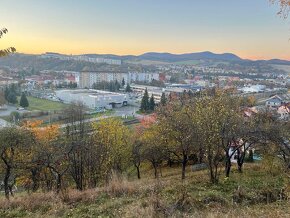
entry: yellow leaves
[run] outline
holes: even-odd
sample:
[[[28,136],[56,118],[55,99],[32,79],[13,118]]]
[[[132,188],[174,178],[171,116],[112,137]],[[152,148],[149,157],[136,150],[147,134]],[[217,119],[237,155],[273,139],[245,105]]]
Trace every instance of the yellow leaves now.
[[[29,177],[25,176],[19,176],[21,177],[16,177],[16,185],[19,186],[27,186],[32,184],[33,183],[31,179]]]
[[[115,118],[110,118],[108,119],[104,119],[100,121],[94,123],[92,126],[94,130],[93,137],[94,144],[98,150],[101,150],[101,155],[104,155],[104,161],[109,165],[117,163],[122,165],[128,162],[128,158],[121,158],[121,164],[120,161],[120,157],[129,157],[130,147],[129,143],[133,140],[130,140],[130,132],[128,128],[124,126],[122,120]],[[111,167],[107,166],[105,167]]]
[[[33,133],[38,141],[39,140],[45,143],[49,142],[49,141],[53,140],[58,137],[60,133],[58,125],[52,125],[44,127],[40,127],[43,123],[43,121],[39,120],[37,121],[27,121],[24,125],[23,127],[33,132]]]
[[[43,124],[43,121],[42,120],[38,120],[36,121],[26,121],[23,126],[24,128],[31,129],[38,127]]]

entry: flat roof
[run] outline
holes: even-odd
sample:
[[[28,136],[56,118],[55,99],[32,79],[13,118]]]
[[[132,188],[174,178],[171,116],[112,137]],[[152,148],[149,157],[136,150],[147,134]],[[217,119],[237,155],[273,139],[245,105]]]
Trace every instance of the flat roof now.
[[[97,70],[91,71],[87,70],[89,71],[81,71],[81,73],[128,73],[128,71],[114,70]]]
[[[69,90],[65,89],[67,90],[57,90],[56,93],[68,93],[74,95],[80,95],[78,94],[88,95],[94,97],[107,95],[108,96],[116,96],[127,95],[125,94],[113,92],[111,92],[100,90],[88,89],[90,90],[85,89]]]

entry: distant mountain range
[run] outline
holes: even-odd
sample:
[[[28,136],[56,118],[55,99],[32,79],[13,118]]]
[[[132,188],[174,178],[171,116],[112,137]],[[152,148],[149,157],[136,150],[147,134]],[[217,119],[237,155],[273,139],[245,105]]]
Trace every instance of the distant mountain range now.
[[[214,60],[236,61],[241,61],[242,59],[236,55],[231,53],[217,54],[210,52],[189,53],[185,54],[177,54],[163,53],[159,53],[149,52],[151,53],[146,53],[137,57],[147,60],[154,60],[172,62],[188,61],[193,60],[201,60],[205,59]]]
[[[155,61],[170,62],[190,61],[191,60],[202,60],[206,59],[211,60],[216,60],[235,61],[239,61],[244,60],[234,54],[228,53],[221,54],[217,54],[210,52],[205,52],[191,53],[181,54],[161,53],[155,52],[151,52],[145,53],[141,55],[126,55],[122,56],[118,55],[108,54],[101,55],[97,54],[85,54],[86,56],[93,57],[113,58],[125,60],[130,60],[134,59]]]
[[[218,54],[207,51],[205,52],[190,53],[182,54],[161,53],[155,52],[150,52],[135,56],[136,55],[124,55],[124,56],[108,54],[103,55],[93,54],[85,54],[86,56],[95,57],[112,58],[124,60],[143,60],[156,61],[173,63],[176,62],[184,62],[194,60],[209,60],[218,61],[241,62],[257,62],[269,64],[273,64],[290,65],[290,61],[277,59],[265,60],[260,60],[254,61],[246,59],[243,59],[236,55],[231,53],[228,53]]]
[[[135,64],[130,66],[131,69],[140,69],[139,64],[147,65],[147,67],[152,64],[166,63],[191,64],[195,63],[207,66],[215,66],[223,63],[228,64],[232,64],[232,67],[238,66],[243,67],[247,66],[254,67],[258,66],[262,70],[261,66],[268,68],[268,65],[277,65],[277,69],[286,70],[290,73],[290,61],[277,59],[252,61],[252,60],[243,59],[232,53],[216,54],[208,51],[204,52],[181,54],[161,53],[151,52],[140,55],[126,55],[100,54],[83,54],[83,55],[94,58],[99,58],[116,59],[121,60],[125,63]],[[99,69],[105,69],[109,68],[106,64],[103,64],[72,60],[68,60],[57,58],[52,59],[50,58],[40,58],[44,56],[39,55],[23,54],[18,53],[8,57],[0,58],[0,67],[6,67],[22,69],[29,69],[33,68],[37,70],[63,70],[80,71],[87,68],[91,70]],[[109,65],[110,68],[115,69],[127,69],[128,65],[124,64],[120,66]],[[70,55],[54,53],[50,52],[48,56],[55,55],[55,57],[63,56],[68,58]],[[285,66],[278,67],[282,65]]]

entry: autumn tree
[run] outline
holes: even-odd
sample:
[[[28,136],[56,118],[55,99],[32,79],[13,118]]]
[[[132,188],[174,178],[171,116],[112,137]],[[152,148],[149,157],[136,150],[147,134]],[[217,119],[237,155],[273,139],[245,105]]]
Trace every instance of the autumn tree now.
[[[27,149],[32,142],[33,137],[29,132],[21,128],[11,127],[5,127],[0,130],[0,149],[1,159],[4,165],[4,179],[3,179],[5,195],[8,200],[9,198],[9,194],[13,195],[12,191],[12,187],[15,183],[15,174],[13,179],[11,177],[15,170],[18,166],[24,160],[21,158],[25,158],[25,154],[27,154]],[[14,182],[11,183],[12,179]]]
[[[38,121],[34,122],[28,122],[25,124],[25,128],[31,131],[35,136],[38,141],[31,149],[30,165],[31,173],[32,178],[42,169],[47,185],[48,190],[50,190],[52,184],[50,179],[53,178],[55,185],[56,192],[58,193],[62,190],[64,181],[64,177],[69,169],[70,165],[69,166],[68,156],[71,151],[71,147],[66,143],[65,137],[62,137],[59,131],[59,127],[56,125],[51,125],[47,127],[40,127],[42,121]],[[34,182],[37,187],[37,178]]]
[[[155,178],[158,178],[161,173],[161,168],[162,162],[166,160],[167,159],[168,151],[166,146],[160,138],[160,136],[159,127],[156,125],[152,125],[144,131],[144,133],[142,137],[142,143],[144,144],[142,147],[142,154],[143,158],[151,163],[154,170],[154,174]]]
[[[72,104],[66,109],[64,111],[66,134],[67,138],[71,138],[73,141],[79,139],[77,138],[82,138],[84,137],[85,129],[85,114],[86,108],[84,104],[80,102],[75,102]]]
[[[279,147],[279,155],[284,162],[285,168],[286,169],[287,169],[289,173],[290,169],[290,130],[289,132],[290,126],[290,122],[285,123],[287,124],[282,124],[282,127],[280,132],[276,140]],[[276,127],[275,129],[277,129]]]
[[[39,189],[42,178],[45,180],[47,190],[51,190],[51,185],[52,183],[50,179],[54,175],[50,175],[51,173],[50,169],[46,166],[47,155],[53,155],[54,148],[51,144],[60,136],[59,125],[53,125],[42,127],[43,121],[39,120],[37,121],[28,121],[24,123],[23,128],[31,132],[36,140],[35,143],[31,144],[29,149],[31,149],[29,153],[26,157],[26,163],[24,167],[28,170],[30,175],[28,177],[32,182],[32,186],[31,188],[33,192],[37,191]]]
[[[116,118],[110,118],[108,119],[104,119],[93,124],[94,131],[92,137],[94,145],[96,150],[100,152],[98,154],[101,159],[100,165],[101,164],[100,168],[102,176],[108,178],[112,170],[118,173],[122,173],[129,163],[130,151],[130,132],[128,128],[124,126],[121,120]]]
[[[267,113],[259,113],[257,117],[255,117],[258,128],[257,129],[257,133],[258,133],[256,137],[260,140],[257,143],[260,149],[266,151],[263,153],[278,157],[283,161],[286,170],[290,170],[290,143],[289,145],[290,137],[290,131],[289,133],[290,122],[284,122],[273,118],[271,114],[266,112]]]
[[[135,127],[132,139],[131,146],[132,144],[131,153],[131,160],[133,164],[136,169],[137,173],[137,178],[140,179],[141,177],[140,172],[140,168],[142,161],[146,160],[144,154],[145,149],[146,149],[144,141],[147,140],[145,136],[144,138],[144,132],[149,128],[156,122],[156,118],[155,114],[152,114],[152,115],[144,117],[141,121],[140,119],[140,124]]]
[[[252,107],[256,105],[256,100],[255,96],[250,96],[242,99],[241,103],[243,106]]]
[[[70,152],[71,148],[67,146],[65,140],[62,138],[59,139],[54,141],[50,143],[50,148],[47,150],[43,152],[44,162],[45,167],[51,171],[53,176],[54,176],[56,184],[56,192],[58,193],[64,188],[63,184],[64,180],[63,179],[69,168],[70,167],[68,159],[68,155]]]
[[[165,107],[160,108],[157,112],[157,117],[158,123],[160,130],[159,140],[163,140],[167,145],[168,143],[170,152],[174,155],[176,160],[182,165],[182,179],[185,179],[185,175],[186,167],[188,163],[190,156],[197,151],[196,143],[197,137],[195,124],[192,121],[192,112],[191,105],[187,99],[176,98],[175,100],[167,103]]]
[[[205,150],[205,160],[208,166],[209,172],[210,181],[213,183],[217,183],[220,172],[219,173],[219,168],[221,165],[225,153],[226,156],[226,162],[228,174],[231,166],[229,150],[234,142],[238,139],[238,123],[236,122],[238,119],[238,104],[235,104],[233,99],[227,95],[222,93],[217,93],[211,96],[205,96],[196,100],[194,110],[193,122],[199,124],[197,125],[198,131],[198,141],[202,146]]]
[[[5,49],[0,49],[0,57],[3,57],[15,52],[16,52],[16,49],[14,47],[10,47]],[[4,37],[3,36],[3,35],[8,33],[8,30],[6,28],[2,28],[2,30],[0,27],[0,38]]]

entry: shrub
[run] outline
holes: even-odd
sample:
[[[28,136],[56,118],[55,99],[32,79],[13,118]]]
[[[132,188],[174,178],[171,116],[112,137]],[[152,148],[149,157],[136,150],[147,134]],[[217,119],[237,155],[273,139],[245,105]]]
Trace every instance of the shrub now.
[[[137,192],[137,189],[136,182],[129,182],[126,178],[122,176],[118,176],[117,174],[113,172],[112,175],[111,179],[108,184],[105,188],[105,191],[109,194],[113,196],[120,196],[124,195],[133,194]]]

